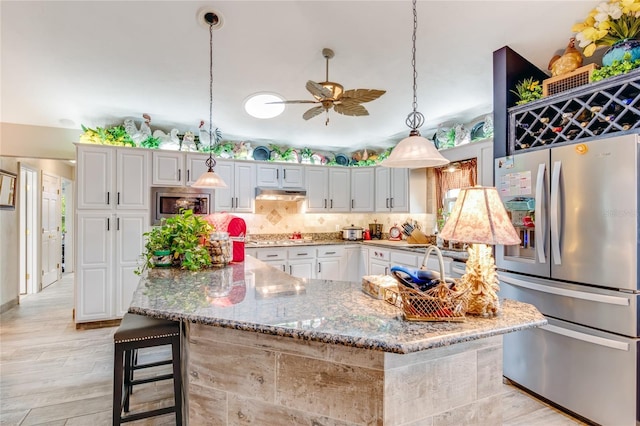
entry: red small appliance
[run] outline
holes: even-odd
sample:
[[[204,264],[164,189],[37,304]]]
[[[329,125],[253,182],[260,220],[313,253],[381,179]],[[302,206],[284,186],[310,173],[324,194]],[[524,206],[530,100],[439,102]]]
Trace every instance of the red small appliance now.
[[[231,262],[243,262],[245,257],[245,246],[246,222],[242,218],[226,213],[214,213],[206,216],[206,220],[215,227],[218,232],[227,232],[232,243],[232,257]]]

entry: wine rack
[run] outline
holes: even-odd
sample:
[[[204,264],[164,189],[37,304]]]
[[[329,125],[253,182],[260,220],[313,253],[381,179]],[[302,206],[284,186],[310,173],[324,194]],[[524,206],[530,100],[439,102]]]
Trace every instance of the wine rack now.
[[[613,77],[573,89],[519,106],[509,108],[509,152],[514,153],[519,151],[539,148],[605,137],[615,134],[636,133],[640,127],[640,68],[629,73]]]

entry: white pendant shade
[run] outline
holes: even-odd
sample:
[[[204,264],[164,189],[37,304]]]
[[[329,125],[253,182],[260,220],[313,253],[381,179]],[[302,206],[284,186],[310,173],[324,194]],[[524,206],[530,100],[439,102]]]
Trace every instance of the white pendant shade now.
[[[219,175],[212,171],[207,171],[201,175],[195,183],[190,186],[197,188],[227,188],[227,185]]]
[[[442,166],[449,163],[449,160],[443,157],[435,147],[432,142],[421,136],[409,136],[401,141],[392,151],[388,157],[381,162],[381,166],[400,168],[422,168]]]

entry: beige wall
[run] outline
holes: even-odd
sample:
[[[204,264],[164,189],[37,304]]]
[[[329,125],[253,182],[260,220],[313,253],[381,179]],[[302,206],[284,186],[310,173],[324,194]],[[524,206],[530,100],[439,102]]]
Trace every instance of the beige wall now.
[[[24,125],[11,123],[0,123],[0,155],[14,157],[27,157],[57,159],[75,159],[75,149],[74,142],[77,142],[82,133],[81,129],[67,129],[37,126]]]
[[[14,210],[0,210],[0,311],[8,308],[17,303],[19,290],[19,223],[18,208]],[[18,174],[18,162],[14,159],[0,157],[0,168],[7,171]],[[19,202],[18,196],[15,202]]]

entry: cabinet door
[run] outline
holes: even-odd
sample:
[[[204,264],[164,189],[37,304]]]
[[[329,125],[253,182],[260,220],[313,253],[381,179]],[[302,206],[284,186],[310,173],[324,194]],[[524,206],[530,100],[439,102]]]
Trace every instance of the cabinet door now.
[[[398,212],[409,212],[409,176],[408,169],[404,168],[391,168],[390,195],[391,201],[390,205],[391,211]]]
[[[283,164],[281,172],[281,188],[304,188],[304,166],[284,165]]]
[[[110,212],[79,213],[77,217],[76,230],[77,262],[75,276],[75,314],[76,322],[96,321],[109,319],[113,316],[112,305],[112,237],[113,221]]]
[[[288,260],[288,268],[287,272],[291,275],[296,277],[309,279],[314,278],[314,269],[315,259],[298,259],[294,260]]]
[[[179,152],[152,152],[152,185],[169,186],[183,186],[184,160],[184,154]]]
[[[329,194],[328,181],[328,167],[317,167],[309,166],[306,167],[307,197],[307,207],[306,211],[310,213],[327,211]]]
[[[391,207],[390,206],[390,168],[382,167],[377,167],[375,170],[375,211],[389,211]]]
[[[208,166],[206,165],[206,161],[209,157],[208,155],[198,154],[186,154],[186,185],[190,186],[197,181],[198,178],[204,173],[208,171]],[[217,168],[215,171],[217,172]]]
[[[389,263],[376,260],[370,260],[369,265],[369,275],[387,275],[389,271]]]
[[[110,208],[115,201],[113,191],[114,178],[113,174],[114,158],[115,149],[108,147],[83,146],[77,145],[77,164],[76,181],[78,186],[77,191],[77,209],[101,209]]]
[[[317,278],[327,280],[339,280],[343,279],[341,270],[342,268],[342,262],[340,257],[334,257],[332,258],[323,258],[318,260]]]
[[[259,187],[269,187],[276,188],[280,187],[280,166],[272,164],[261,164],[257,165],[256,174],[256,185]]]
[[[232,202],[234,197],[233,190],[235,185],[234,180],[234,162],[217,161],[217,164],[214,171],[222,178],[227,185],[227,188],[216,188],[215,190],[214,198],[215,212],[230,211],[232,210],[233,206]]]
[[[145,150],[118,149],[116,152],[116,195],[115,204],[117,209],[135,209],[139,210],[148,209],[150,203],[148,171],[149,167],[149,152]]]
[[[374,191],[374,168],[371,167],[367,168],[355,168],[351,170],[351,212],[374,212],[374,200],[375,196]]]
[[[339,168],[330,168],[329,173],[329,191],[330,195],[329,200],[329,212],[349,212],[351,203],[350,192],[350,170],[347,168]]]
[[[115,279],[115,313],[119,318],[127,312],[130,305],[133,294],[139,283],[140,277],[134,272],[142,261],[141,257],[144,250],[145,239],[143,235],[147,231],[148,215],[145,213],[135,212],[137,213],[119,213],[115,219],[115,251],[116,259],[114,267]]]
[[[233,210],[236,212],[240,212],[253,213],[254,209],[256,178],[256,171],[255,164],[235,162],[234,171],[234,195]]]

